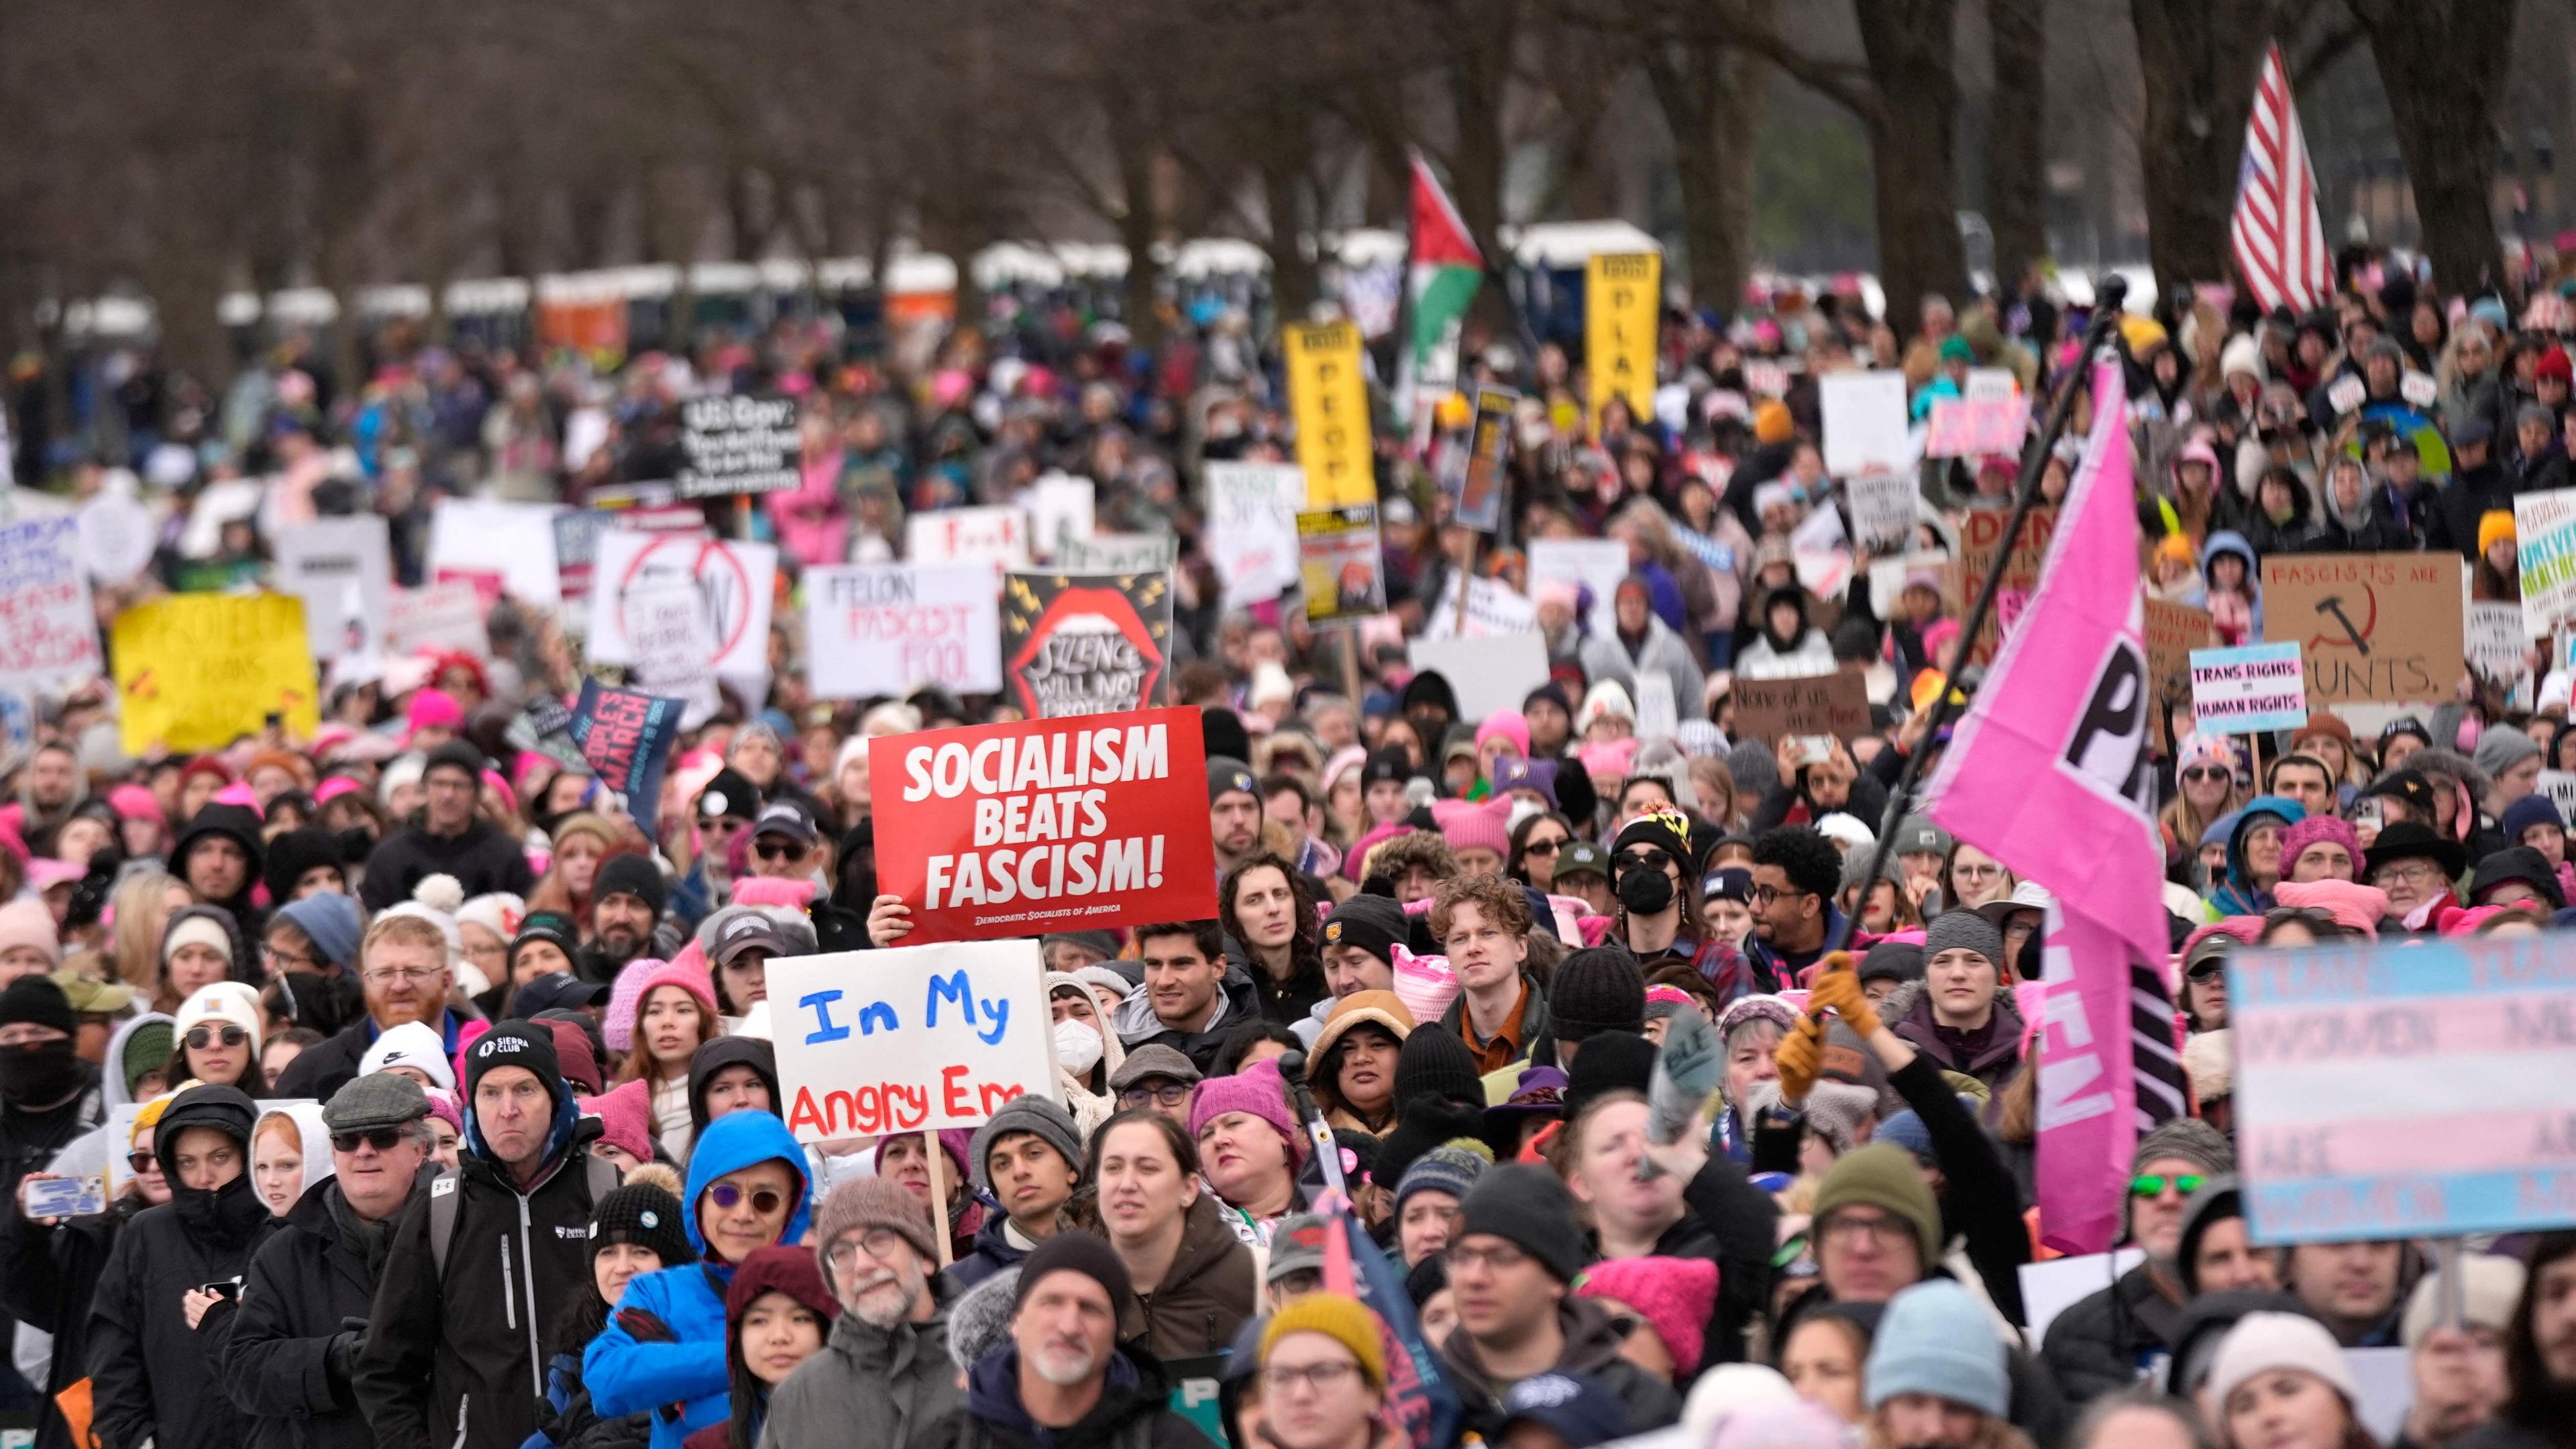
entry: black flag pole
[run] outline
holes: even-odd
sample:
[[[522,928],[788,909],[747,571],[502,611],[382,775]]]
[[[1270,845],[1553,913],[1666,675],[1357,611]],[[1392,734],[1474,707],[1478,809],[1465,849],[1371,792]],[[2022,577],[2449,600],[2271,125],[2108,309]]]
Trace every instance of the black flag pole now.
[[[2025,449],[2015,487],[2015,503],[1997,547],[1996,566],[1989,571],[1963,621],[1958,646],[1962,658],[1971,651],[1993,609],[2006,570],[2004,565],[2039,498],[2039,482],[2054,446],[2064,430],[2080,385],[2088,374],[2094,356],[2106,345],[2121,315],[2127,289],[2126,279],[2108,274],[2097,283],[2096,312],[2087,329],[2078,363],[2060,383],[2041,433]],[[1931,715],[1887,802],[1865,882],[1876,882],[1893,852],[1894,830],[1911,811],[1932,740],[1953,719],[1956,681],[1946,678],[1931,707]],[[1827,944],[1828,951],[1845,949],[1858,923],[1857,911],[1847,916]]]

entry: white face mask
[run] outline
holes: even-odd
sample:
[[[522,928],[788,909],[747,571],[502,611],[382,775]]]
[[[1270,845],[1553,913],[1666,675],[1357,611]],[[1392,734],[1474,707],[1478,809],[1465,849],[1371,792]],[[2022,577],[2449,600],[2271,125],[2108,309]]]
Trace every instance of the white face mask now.
[[[1063,1069],[1077,1076],[1087,1073],[1101,1060],[1104,1048],[1099,1032],[1089,1024],[1077,1018],[1068,1018],[1054,1024],[1054,1038],[1056,1058]]]

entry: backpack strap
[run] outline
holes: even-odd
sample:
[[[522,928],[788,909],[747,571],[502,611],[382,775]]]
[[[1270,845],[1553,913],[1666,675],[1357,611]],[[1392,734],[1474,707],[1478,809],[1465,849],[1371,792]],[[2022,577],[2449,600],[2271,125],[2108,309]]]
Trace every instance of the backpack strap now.
[[[458,1173],[450,1171],[440,1173],[430,1186],[429,1233],[435,1273],[442,1282],[456,1231],[460,1204]]]

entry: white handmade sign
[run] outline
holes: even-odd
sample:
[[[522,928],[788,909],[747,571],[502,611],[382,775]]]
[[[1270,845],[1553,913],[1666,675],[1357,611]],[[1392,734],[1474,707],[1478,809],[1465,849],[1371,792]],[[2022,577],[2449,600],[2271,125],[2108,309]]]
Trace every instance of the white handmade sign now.
[[[879,695],[902,695],[926,684],[969,694],[994,693],[1002,688],[999,593],[988,566],[968,564],[830,566],[806,570],[805,583],[810,686],[819,699],[856,699]]]
[[[1010,1099],[1053,1094],[1057,1073],[1040,949],[1034,939],[1016,938],[775,959],[768,966],[778,1072],[788,1126],[801,1142],[978,1126]]]

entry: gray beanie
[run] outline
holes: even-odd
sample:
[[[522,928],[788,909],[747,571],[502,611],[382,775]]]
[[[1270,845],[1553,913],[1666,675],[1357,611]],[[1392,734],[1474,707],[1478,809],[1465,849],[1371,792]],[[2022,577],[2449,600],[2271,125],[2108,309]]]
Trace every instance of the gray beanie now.
[[[1003,1268],[954,1299],[947,1311],[947,1346],[951,1362],[961,1374],[969,1371],[984,1355],[1009,1343],[1020,1266],[1016,1264]]]
[[[2479,737],[2473,758],[2477,768],[2492,779],[2525,759],[2540,753],[2540,747],[2523,731],[2502,725],[2488,727]]]
[[[1071,1167],[1079,1170],[1085,1161],[1080,1128],[1066,1108],[1050,1098],[1023,1095],[1002,1105],[973,1135],[967,1157],[976,1189],[992,1191],[987,1166],[989,1150],[1001,1136],[1022,1133],[1035,1135],[1057,1151]]]
[[[2004,967],[2002,938],[1998,929],[1973,910],[1953,909],[1936,916],[1927,926],[1923,949],[1927,963],[1947,949],[1964,949],[1976,952],[2001,971]]]
[[[2177,1158],[2195,1163],[2211,1178],[2232,1174],[2236,1171],[2235,1153],[2225,1136],[2206,1122],[2196,1118],[2174,1118],[2139,1136],[2133,1156],[2133,1170],[2159,1158]]]
[[[1775,753],[1767,743],[1752,738],[1738,741],[1729,751],[1727,761],[1730,773],[1740,795],[1748,796],[1756,802],[1779,782]]]

